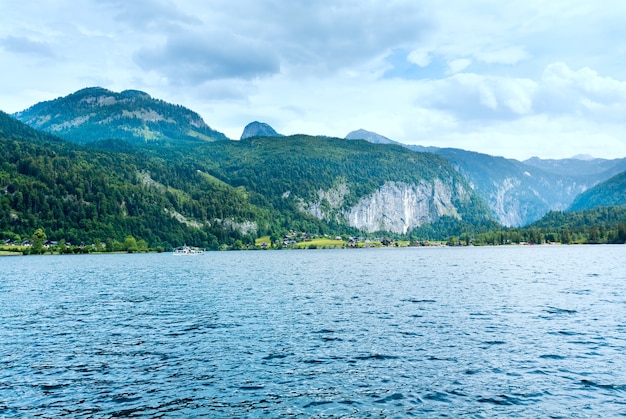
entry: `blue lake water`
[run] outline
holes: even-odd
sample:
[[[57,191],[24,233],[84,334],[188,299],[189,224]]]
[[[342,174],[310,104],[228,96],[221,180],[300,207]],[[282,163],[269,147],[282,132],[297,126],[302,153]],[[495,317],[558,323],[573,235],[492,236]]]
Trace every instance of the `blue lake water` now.
[[[445,248],[216,252],[194,257],[175,257],[171,254],[8,257],[0,259],[0,417],[370,417],[613,417],[626,415],[626,246],[538,246],[534,247]]]

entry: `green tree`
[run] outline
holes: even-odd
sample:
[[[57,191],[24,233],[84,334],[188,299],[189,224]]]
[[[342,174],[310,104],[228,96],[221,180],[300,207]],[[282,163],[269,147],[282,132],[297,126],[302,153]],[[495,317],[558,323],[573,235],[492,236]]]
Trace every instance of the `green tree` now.
[[[143,252],[147,252],[149,249],[148,244],[145,240],[141,239],[137,241],[137,245],[138,251]]]
[[[278,246],[280,240],[280,236],[276,233],[272,233],[270,236],[270,248],[274,248],[274,247]]]
[[[35,230],[32,236],[32,242],[31,253],[36,254],[44,254],[44,245],[46,241],[47,237],[46,233],[40,228]]]
[[[56,251],[60,254],[66,253],[67,249],[66,245],[66,241],[64,239],[60,239],[62,240],[59,240],[56,246]]]
[[[618,226],[617,239],[619,243],[626,243],[626,223],[619,223]]]
[[[139,250],[138,248],[138,244],[135,238],[134,237],[129,235],[125,239],[123,245],[123,249],[128,252],[131,253],[137,252]]]

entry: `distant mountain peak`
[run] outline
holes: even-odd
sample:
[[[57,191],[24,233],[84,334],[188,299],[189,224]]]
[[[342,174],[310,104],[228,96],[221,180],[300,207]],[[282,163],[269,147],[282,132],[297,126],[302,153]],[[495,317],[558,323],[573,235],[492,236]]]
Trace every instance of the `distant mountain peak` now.
[[[120,93],[121,96],[126,97],[134,97],[146,99],[151,99],[151,96],[147,93],[142,91],[129,89],[131,90],[125,90]]]
[[[256,121],[254,121],[245,126],[241,138],[242,140],[248,138],[257,136],[266,137],[282,137],[283,135],[276,132],[269,124]]]
[[[401,144],[377,133],[369,131],[363,129],[359,129],[349,133],[345,138],[349,140],[364,140],[372,143],[381,144]]]
[[[42,103],[52,103],[60,101],[69,102],[76,101],[77,106],[89,106],[96,104],[99,106],[107,106],[124,103],[126,107],[130,107],[138,105],[146,105],[150,107],[149,101],[159,101],[152,98],[148,93],[138,90],[129,89],[119,93],[100,87],[88,87],[79,90],[65,97],[58,98],[52,101]],[[40,104],[34,105],[39,106]]]
[[[579,155],[572,156],[571,159],[587,161],[595,160],[595,157],[594,157],[589,154],[577,154]]]
[[[227,140],[225,135],[210,128],[196,112],[181,106],[168,103],[162,100],[152,98],[149,94],[138,90],[125,90],[119,93],[100,87],[87,87],[63,97],[36,104],[25,110],[14,114],[16,118],[34,128],[54,134],[73,142],[84,143],[109,139],[118,139],[134,143]]]
[[[92,86],[94,87],[88,87],[80,89],[77,91],[69,95],[70,96],[77,96],[90,95],[105,94],[107,93],[112,94],[113,92],[105,88],[97,86]]]

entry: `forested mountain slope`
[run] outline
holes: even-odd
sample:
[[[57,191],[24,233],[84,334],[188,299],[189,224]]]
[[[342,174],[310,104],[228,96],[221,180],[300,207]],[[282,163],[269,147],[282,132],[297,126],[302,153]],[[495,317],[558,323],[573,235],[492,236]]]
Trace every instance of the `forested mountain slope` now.
[[[398,234],[424,234],[431,238],[443,238],[469,228],[481,230],[493,226],[486,207],[445,159],[432,154],[416,153],[401,147],[376,145],[361,141],[302,136],[262,138],[257,137],[240,141],[194,142],[172,142],[164,146],[132,145],[122,140],[100,140],[83,147],[34,130],[4,114],[0,114],[0,234],[4,237],[28,237],[36,228],[43,228],[48,237],[57,240],[92,242],[123,239],[128,235],[145,240],[152,246],[170,247],[186,243],[216,248],[239,240],[250,243],[257,236],[295,229],[317,233],[394,232]]]
[[[118,93],[97,87],[83,89],[67,96],[39,103],[13,116],[34,128],[58,135],[73,142],[84,143],[105,139],[121,139],[131,143],[143,144],[148,142],[189,141],[203,141],[226,140],[225,135],[210,128],[197,113],[183,107],[152,98],[146,93],[134,90],[129,90]]]
[[[436,153],[446,158],[465,178],[488,206],[496,220],[506,226],[523,226],[539,219],[549,211],[558,210],[565,210],[579,193],[612,176],[614,170],[622,164],[626,165],[626,159],[617,160],[610,164],[598,161],[584,161],[568,159],[568,161],[532,159],[525,162],[459,149],[403,145],[413,151]],[[362,130],[350,132],[347,138],[354,139],[359,138],[372,142],[391,143],[400,144],[378,134]]]
[[[593,181],[604,181],[617,174],[626,170],[626,158],[617,159],[585,158],[553,159],[542,159],[535,157],[524,161],[523,163],[539,168],[546,172],[565,176],[576,177],[583,177],[587,176],[591,177]]]
[[[570,206],[569,210],[574,211],[590,209],[597,207],[620,206],[626,205],[626,172],[622,172],[606,181],[601,183],[579,195]]]
[[[626,243],[626,206],[605,206],[582,210],[565,212],[555,211],[550,212],[540,220],[530,225],[527,231],[534,233],[540,233],[549,241],[555,241],[563,243],[586,243],[590,244],[609,243],[622,244]]]
[[[208,170],[212,175],[235,186],[243,186],[262,195],[272,203],[273,207],[308,214],[333,226],[347,225],[367,232],[388,231],[404,234],[424,225],[447,221],[450,225],[471,224],[482,226],[491,221],[487,208],[446,160],[433,154],[412,152],[403,147],[372,144],[364,141],[348,141],[341,139],[298,135],[286,137],[253,138],[234,143],[217,143],[202,147],[199,153],[206,153],[204,160],[213,162]]]
[[[133,90],[117,93],[101,88],[86,88],[65,97],[37,104],[15,116],[33,127],[56,134],[70,141],[82,143],[99,142],[96,147],[120,150],[130,145],[158,145],[166,148],[195,147],[201,143],[227,139],[224,135],[208,127],[199,115],[183,107],[152,98],[145,93]],[[493,217],[504,226],[523,226],[541,218],[546,212],[566,210],[577,195],[626,168],[626,159],[608,160],[598,159],[582,160],[578,159],[546,160],[535,158],[524,162],[458,149],[401,145],[414,151],[436,153],[446,158],[487,205]],[[318,218],[339,221],[340,212],[347,222],[370,231],[377,227],[406,232],[421,222],[408,221],[412,214],[395,212],[393,222],[378,222],[384,216],[380,210],[378,216],[348,215],[346,207],[333,216],[324,215],[314,203],[306,212]],[[281,137],[268,124],[253,122],[244,129],[242,139],[256,136]],[[382,136],[362,129],[349,133],[347,139],[363,139],[373,143],[402,145]]]
[[[221,220],[244,221],[263,218],[267,211],[250,204],[246,196],[233,189],[212,183],[183,161],[166,162],[149,149],[137,149],[124,142],[114,141],[99,148],[85,148],[50,135],[36,131],[0,112],[0,235],[5,238],[28,237],[38,228],[43,228],[49,238],[74,242],[95,242],[109,240],[122,240],[128,235],[143,239],[153,246],[162,245],[166,247],[190,243],[215,247],[222,242],[227,243],[242,236],[241,230],[215,220],[217,214]],[[156,174],[167,183],[160,183],[151,178]],[[125,151],[104,151],[110,147]]]

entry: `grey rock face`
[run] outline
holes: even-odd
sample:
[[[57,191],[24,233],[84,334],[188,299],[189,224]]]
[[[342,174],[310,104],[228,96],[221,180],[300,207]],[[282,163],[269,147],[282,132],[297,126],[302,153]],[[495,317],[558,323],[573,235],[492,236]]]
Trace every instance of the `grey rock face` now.
[[[300,209],[320,219],[340,221],[346,222],[351,226],[367,232],[388,231],[404,234],[416,227],[435,221],[442,216],[449,216],[460,219],[457,209],[452,201],[468,201],[471,194],[459,187],[455,189],[440,179],[435,179],[432,183],[423,181],[418,184],[410,184],[402,182],[388,182],[372,194],[362,198],[353,207],[346,209],[341,209],[345,196],[350,192],[344,184],[327,191],[318,191],[319,202],[306,202],[300,201]]]
[[[245,127],[241,137],[242,140],[248,138],[257,136],[268,137],[282,137],[282,135],[278,133],[269,125],[265,123],[255,121],[250,123]]]
[[[358,129],[349,133],[345,138],[349,140],[365,140],[372,143],[381,144],[395,144],[402,145],[402,144],[392,140],[379,134],[362,129]]]
[[[382,230],[405,234],[413,228],[432,222],[445,215],[459,219],[458,211],[452,202],[454,192],[449,185],[446,185],[437,178],[433,183],[421,182],[417,185],[400,182],[388,182],[373,194],[360,200],[357,205],[351,208],[347,215],[350,225],[368,232],[373,232]]]

